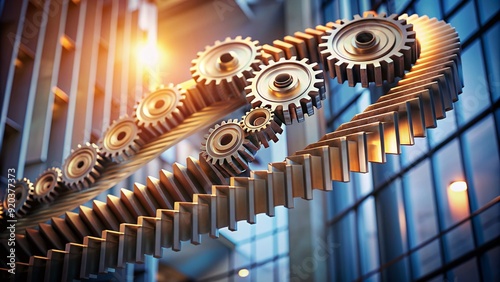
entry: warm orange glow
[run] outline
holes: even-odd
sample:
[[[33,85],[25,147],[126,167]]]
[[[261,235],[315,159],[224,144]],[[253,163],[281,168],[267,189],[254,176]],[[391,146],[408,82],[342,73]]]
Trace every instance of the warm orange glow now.
[[[160,58],[160,52],[158,47],[152,43],[147,43],[140,46],[139,47],[137,51],[137,58],[140,65],[144,67],[154,69],[158,66]]]
[[[75,46],[75,44],[73,40],[72,39],[65,35],[64,35],[60,37],[60,44],[67,50],[73,50]]]
[[[453,182],[449,185],[449,189],[454,192],[461,192],[467,190],[467,183],[464,181],[456,181],[454,182]]]
[[[250,273],[248,269],[241,269],[238,271],[238,275],[241,277],[247,277],[249,274]]]

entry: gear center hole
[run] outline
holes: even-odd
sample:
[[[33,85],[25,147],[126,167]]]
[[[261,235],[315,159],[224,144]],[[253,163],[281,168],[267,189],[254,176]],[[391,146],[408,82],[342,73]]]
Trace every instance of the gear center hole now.
[[[291,85],[293,81],[293,77],[288,73],[279,73],[274,79],[274,85],[279,88],[283,88],[287,87]]]
[[[220,61],[223,63],[227,63],[231,62],[234,58],[232,54],[230,53],[225,53],[220,56]]]
[[[370,31],[364,30],[366,31],[361,31],[356,34],[355,39],[356,45],[358,45],[360,47],[368,47],[372,46],[375,41],[375,35]]]
[[[251,125],[255,126],[259,126],[265,123],[267,119],[267,115],[264,113],[254,113],[254,115],[250,116],[250,117],[249,121]]]
[[[77,168],[79,168],[79,169],[83,167],[85,163],[83,162],[85,161],[79,161],[77,164]]]
[[[18,201],[22,198],[22,192],[18,192],[15,194],[15,198],[17,202]]]
[[[165,101],[163,100],[159,100],[157,101],[156,101],[154,106],[156,109],[160,109],[161,108],[165,105]]]
[[[225,146],[231,143],[233,139],[233,136],[230,134],[225,134],[221,137],[220,142],[220,144],[223,146]]]
[[[117,137],[118,142],[119,141],[122,141],[126,136],[126,132],[124,131],[123,131],[119,133]]]

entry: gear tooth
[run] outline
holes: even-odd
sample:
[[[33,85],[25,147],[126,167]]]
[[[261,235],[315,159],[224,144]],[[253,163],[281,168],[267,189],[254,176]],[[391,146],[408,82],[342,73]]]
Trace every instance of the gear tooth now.
[[[356,20],[358,20],[362,18],[359,14],[356,14],[352,17]]]

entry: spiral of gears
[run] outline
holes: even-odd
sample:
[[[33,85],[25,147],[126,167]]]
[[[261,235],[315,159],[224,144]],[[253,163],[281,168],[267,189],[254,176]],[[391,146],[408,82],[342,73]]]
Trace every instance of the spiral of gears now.
[[[253,108],[245,114],[239,124],[248,135],[248,138],[254,139],[256,143],[262,144],[265,148],[269,147],[269,141],[277,142],[278,140],[277,135],[282,133],[283,129],[281,128],[282,122],[276,118],[274,114],[269,108],[263,107],[256,107],[258,108]]]
[[[258,145],[247,139],[244,131],[241,127],[237,119],[230,119],[228,120],[216,125],[210,129],[203,142],[200,155],[206,160],[214,165],[223,173],[227,176],[238,175],[248,169],[248,162],[252,162],[254,159],[254,155],[258,149]]]
[[[192,61],[191,73],[199,88],[203,94],[205,99],[209,99],[208,104],[222,100],[226,100],[230,97],[240,95],[247,84],[247,78],[253,77],[253,72],[256,71],[261,63],[261,46],[258,45],[258,41],[253,41],[248,37],[243,39],[240,35],[233,39],[228,37],[223,41],[216,41],[214,45],[206,47],[204,51],[198,53],[198,57]]]
[[[126,160],[137,152],[145,144],[144,135],[136,123],[135,119],[127,116],[123,116],[112,123],[104,133],[102,137],[98,142],[100,151],[105,157],[117,162],[125,161]]]
[[[330,30],[326,31],[327,35],[322,37],[323,40],[319,47],[325,68],[329,69],[331,78],[337,77],[339,84],[348,81],[349,86],[353,86],[360,81],[363,88],[368,86],[370,82],[374,82],[378,86],[382,85],[383,81],[393,82],[396,77],[403,77],[405,70],[409,70],[418,57],[419,53],[419,47],[415,37],[412,24],[408,24],[404,18],[400,18],[395,14],[386,17],[384,13],[377,15],[373,13],[365,13],[362,17],[356,14],[353,20],[344,20],[329,24]]]
[[[136,106],[134,111],[133,118],[136,119],[138,126],[149,132],[153,136],[157,136],[165,133],[178,125],[190,114],[189,111],[184,104],[185,96],[180,93],[179,89],[172,84],[171,84],[166,87],[155,91],[143,98]]]
[[[247,79],[250,85],[245,88],[247,95],[247,99],[254,108],[260,106],[270,108],[278,118],[288,125],[294,121],[303,122],[305,113],[310,116],[314,114],[314,107],[321,108],[321,100],[326,99],[324,85],[323,72],[318,69],[317,63],[307,64],[308,59],[297,60],[295,56],[290,59],[283,58],[276,62],[270,61],[269,65],[260,65],[261,70],[255,74],[255,77]]]
[[[62,170],[62,176],[63,182],[69,189],[79,191],[89,187],[100,175],[104,167],[106,160],[101,155],[100,149],[94,143],[87,143],[84,145],[80,145],[74,150],[71,153],[64,162]]]
[[[61,188],[60,184],[62,183],[62,173],[61,169],[53,167],[48,169],[41,173],[37,179],[34,184],[34,191],[33,198],[37,201],[43,203],[50,203],[59,195]]]
[[[12,193],[6,193],[4,197],[3,202],[4,214],[6,211],[6,218],[14,218],[14,214],[17,217],[22,217],[27,214],[32,207],[35,203],[33,197],[34,191],[32,182],[26,178],[18,180],[13,184],[13,188],[8,189],[15,191]]]

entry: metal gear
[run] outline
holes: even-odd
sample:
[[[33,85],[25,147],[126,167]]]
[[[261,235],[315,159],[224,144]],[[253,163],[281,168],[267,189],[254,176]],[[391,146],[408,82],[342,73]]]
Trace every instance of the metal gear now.
[[[153,136],[161,135],[175,127],[179,124],[189,115],[184,103],[185,96],[180,93],[179,89],[170,83],[167,87],[154,91],[142,99],[135,107],[133,116],[137,121],[138,126],[149,132]]]
[[[237,119],[230,119],[228,120],[216,125],[209,130],[209,134],[205,135],[205,139],[202,143],[201,152],[201,156],[216,166],[220,171],[226,175],[239,175],[248,169],[248,162],[254,161],[254,155],[259,147],[250,140],[245,138],[247,136],[242,128],[241,128]]]
[[[242,92],[247,84],[247,78],[253,77],[253,72],[256,71],[261,63],[261,48],[258,44],[258,41],[252,41],[250,37],[244,38],[238,36],[233,39],[228,37],[223,41],[216,41],[214,45],[206,47],[204,51],[198,53],[198,57],[192,61],[192,66],[190,70],[193,78],[196,82],[204,96],[213,98],[211,102],[223,100],[233,96],[239,96]]]
[[[366,12],[363,16],[355,15],[353,20],[344,20],[329,24],[330,30],[326,31],[327,35],[322,37],[323,41],[319,46],[325,69],[329,69],[331,78],[337,77],[339,83],[347,81],[350,87],[361,81],[362,87],[368,87],[369,82],[375,82],[376,86],[381,86],[384,80],[392,83],[396,77],[404,77],[404,70],[409,70],[418,57],[419,53],[419,48],[416,38],[416,34],[413,30],[413,24],[407,24],[407,20],[395,14],[386,17],[385,12],[378,15]]]
[[[14,183],[14,188],[9,188],[10,190],[14,190],[14,196],[8,196],[13,194],[11,193],[6,193],[3,200],[4,214],[5,218],[8,218],[12,217],[11,213],[12,209],[16,217],[22,217],[28,213],[29,209],[31,209],[34,203],[33,196],[34,191],[32,182],[26,178],[18,180]]]
[[[53,167],[48,169],[41,173],[37,179],[34,184],[34,192],[33,197],[36,201],[44,203],[49,203],[53,201],[59,194],[61,188],[60,184],[62,183],[62,173],[61,169]]]
[[[123,116],[111,124],[98,142],[99,148],[104,156],[115,162],[121,162],[126,160],[140,150],[144,143],[142,132],[136,123],[135,119],[127,116]]]
[[[99,147],[93,143],[87,143],[84,145],[78,145],[77,149],[73,150],[64,162],[62,169],[62,175],[63,183],[70,189],[79,191],[89,187],[100,175],[103,170],[106,160],[101,155]]]
[[[240,125],[247,134],[249,138],[255,139],[258,143],[263,145],[265,148],[269,147],[269,140],[275,142],[279,141],[277,135],[282,133],[284,131],[281,127],[282,122],[278,119],[270,109],[265,107],[258,107],[252,109],[245,114],[240,122]]]
[[[314,107],[321,108],[321,101],[326,98],[325,94],[323,73],[318,67],[317,63],[307,64],[308,59],[297,60],[295,56],[289,59],[282,58],[278,62],[270,61],[269,65],[260,65],[261,70],[255,74],[255,78],[248,78],[250,85],[245,88],[247,95],[247,99],[254,108],[260,106],[270,108],[281,121],[288,125],[295,120],[302,122],[306,113],[310,116],[314,114]]]

